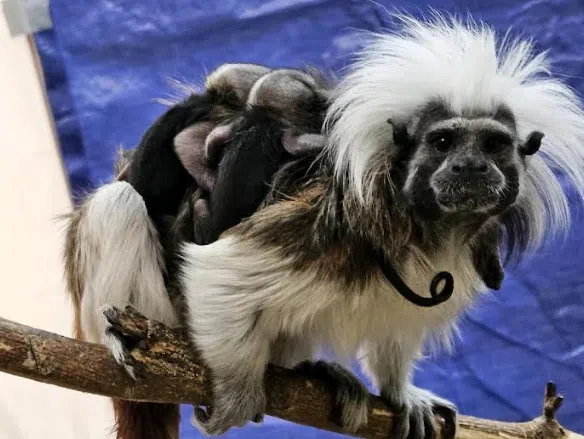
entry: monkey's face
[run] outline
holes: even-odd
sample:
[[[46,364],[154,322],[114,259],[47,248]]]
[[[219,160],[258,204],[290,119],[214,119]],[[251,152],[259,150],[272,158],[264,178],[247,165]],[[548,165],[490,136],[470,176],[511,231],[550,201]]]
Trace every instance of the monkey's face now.
[[[448,215],[479,216],[490,216],[501,212],[514,203],[519,193],[525,166],[524,157],[530,142],[537,142],[530,148],[537,150],[541,136],[533,140],[531,135],[528,144],[522,144],[517,135],[512,114],[503,110],[492,116],[475,115],[471,117],[453,116],[435,109],[416,122],[415,131],[409,140],[410,155],[403,183],[402,191],[418,214],[428,218],[440,218]],[[395,142],[399,143],[399,135]]]

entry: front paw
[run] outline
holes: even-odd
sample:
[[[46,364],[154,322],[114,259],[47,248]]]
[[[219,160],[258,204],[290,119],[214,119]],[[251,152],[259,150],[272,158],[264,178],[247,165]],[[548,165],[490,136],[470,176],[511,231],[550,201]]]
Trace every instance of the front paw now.
[[[306,377],[318,379],[325,382],[335,396],[335,401],[334,416],[346,433],[353,434],[357,433],[359,429],[367,425],[367,415],[369,392],[363,383],[352,373],[340,365],[335,363],[328,363],[324,361],[304,361],[293,368]]]
[[[450,402],[437,396],[430,392],[413,386],[410,386],[403,394],[388,398],[388,402],[398,415],[394,419],[391,439],[433,439],[438,437],[438,433],[435,429],[435,415],[440,416],[444,422],[441,428],[441,439],[454,439],[456,433],[457,421],[457,408]]]
[[[240,386],[234,385],[226,386],[219,383],[214,386],[214,399],[211,407],[207,407],[206,410],[201,407],[195,407],[192,419],[192,424],[200,431],[207,436],[214,436],[223,434],[233,427],[243,427],[247,422],[262,423],[265,411],[266,401],[264,390],[260,384],[252,387],[244,385]]]

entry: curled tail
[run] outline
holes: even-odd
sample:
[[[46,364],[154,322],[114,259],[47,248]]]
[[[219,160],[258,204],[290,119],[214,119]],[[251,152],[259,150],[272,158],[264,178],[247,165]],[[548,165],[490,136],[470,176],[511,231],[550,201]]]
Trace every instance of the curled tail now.
[[[117,361],[124,366],[129,374],[135,377],[127,349],[109,325],[103,314],[104,307],[112,305],[121,309],[130,304],[145,315],[172,327],[177,325],[178,320],[170,299],[165,288],[163,251],[155,228],[148,215],[143,199],[127,182],[117,181],[101,187],[85,201],[83,205],[68,218],[65,253],[65,266],[68,289],[73,302],[75,315],[74,330],[77,339],[104,344],[109,347]],[[143,403],[114,399],[117,439],[178,439],[179,405]]]

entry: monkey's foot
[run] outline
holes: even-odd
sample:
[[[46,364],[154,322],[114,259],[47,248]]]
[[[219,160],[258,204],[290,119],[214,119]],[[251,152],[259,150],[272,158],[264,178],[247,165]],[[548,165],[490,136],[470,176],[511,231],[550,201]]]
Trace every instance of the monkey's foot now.
[[[262,423],[263,421],[266,404],[266,400],[264,391],[260,383],[252,389],[244,383],[241,385],[230,383],[228,386],[216,378],[213,392],[214,398],[212,405],[205,410],[201,407],[195,407],[193,412],[192,423],[199,431],[208,436],[216,436],[224,433],[233,427],[243,427],[247,422]]]
[[[324,361],[306,361],[297,365],[294,369],[306,376],[324,381],[335,395],[335,405],[334,414],[343,429],[348,433],[352,434],[356,433],[359,429],[367,424],[367,413],[369,392],[363,383],[351,372],[340,365],[335,363],[328,363]]]
[[[134,337],[122,333],[119,329],[112,325],[112,320],[117,315],[117,311],[115,307],[111,305],[104,305],[101,310],[108,322],[105,329],[104,340],[104,344],[111,352],[116,362],[123,367],[126,372],[132,379],[136,381],[143,376],[143,371],[139,364],[135,361],[130,352],[136,347],[140,340]]]
[[[432,439],[437,437],[433,422],[435,414],[443,418],[444,423],[442,430],[442,439],[454,439],[456,433],[457,423],[457,409],[452,403],[435,395],[426,390],[410,385],[402,394],[388,400],[389,404],[398,415],[394,419],[394,424],[392,433],[390,437],[397,439]]]

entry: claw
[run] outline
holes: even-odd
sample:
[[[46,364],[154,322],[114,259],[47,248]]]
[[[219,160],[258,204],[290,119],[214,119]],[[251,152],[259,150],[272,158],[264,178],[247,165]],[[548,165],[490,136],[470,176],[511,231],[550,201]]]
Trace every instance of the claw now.
[[[432,417],[430,416],[424,416],[424,425],[425,439],[433,439],[436,437],[436,433],[434,429],[434,426],[432,422]]]
[[[115,325],[117,322],[118,309],[112,305],[106,305],[101,308],[101,311],[110,325]]]
[[[439,404],[433,405],[433,412],[437,414],[443,418],[444,422],[442,429],[442,439],[454,439],[456,433],[457,421],[457,411],[452,407],[445,405]]]
[[[252,422],[259,424],[263,423],[264,419],[264,415],[262,414],[257,414],[252,418]]]
[[[193,415],[191,419],[192,425],[194,426],[202,433],[206,436],[214,436],[222,434],[226,432],[229,428],[221,428],[218,423],[213,421],[212,411],[209,406],[206,410],[199,406],[194,408]]]
[[[213,436],[223,434],[233,427],[241,427],[250,422],[259,423],[263,422],[265,407],[265,397],[263,390],[258,390],[258,393],[242,390],[239,386],[233,393],[229,393],[224,384],[219,386],[221,391],[214,392],[214,395],[220,395],[213,401],[212,406],[201,407],[197,405],[194,409],[191,423],[200,431],[207,436]]]
[[[193,418],[193,422],[202,423],[207,423],[209,419],[209,415],[205,409],[199,406],[195,406],[197,407],[194,407]]]
[[[135,361],[130,353],[132,348],[128,346],[136,342],[122,334],[112,326],[108,326],[105,331],[104,344],[108,347],[117,363],[122,366],[128,375],[135,381],[137,381],[145,375],[143,366]]]
[[[410,412],[409,417],[409,430],[408,439],[424,439],[424,419],[419,419],[424,416],[420,414],[418,410],[415,409]]]
[[[105,305],[101,307],[101,311],[107,322],[103,336],[103,344],[109,349],[117,363],[122,366],[128,375],[135,381],[144,376],[144,367],[132,357],[131,352],[137,346],[141,339],[131,335],[123,333],[118,318],[119,310],[112,305]],[[126,307],[126,311],[138,313],[134,308]]]
[[[395,419],[392,431],[392,438],[401,439],[433,439],[437,437],[434,419],[435,413],[444,419],[444,425],[441,429],[441,438],[446,439],[454,439],[456,433],[457,419],[457,412],[455,406],[445,400],[434,395],[430,392],[412,387],[400,398],[405,402],[397,403],[393,403],[390,399],[389,403],[397,415]]]
[[[410,429],[410,421],[408,412],[404,406],[400,408],[394,405],[390,404],[392,410],[395,415],[393,418],[393,423],[390,437],[399,439],[408,438]]]

